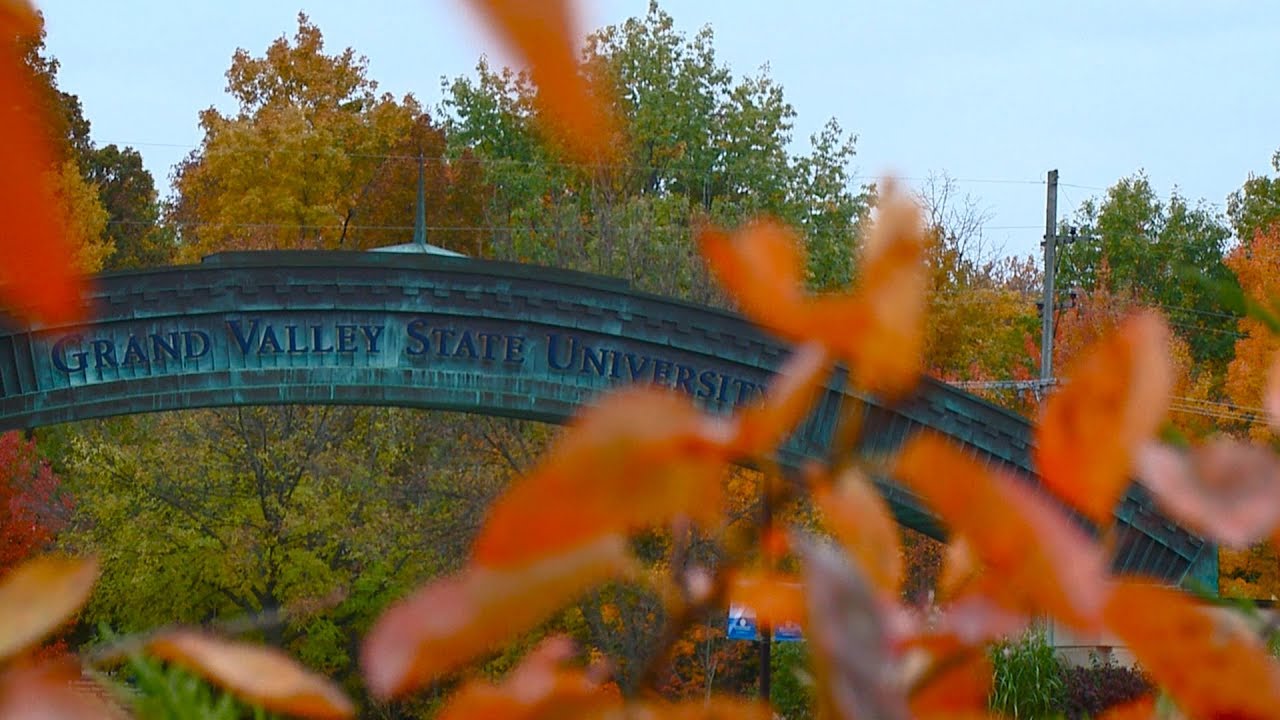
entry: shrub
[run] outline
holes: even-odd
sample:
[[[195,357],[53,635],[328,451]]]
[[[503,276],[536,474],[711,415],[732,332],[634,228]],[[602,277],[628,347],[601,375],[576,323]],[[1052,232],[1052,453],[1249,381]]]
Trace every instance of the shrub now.
[[[1153,687],[1149,679],[1138,669],[1116,665],[1109,659],[1104,662],[1095,657],[1090,667],[1064,667],[1062,676],[1065,686],[1065,716],[1071,720],[1096,717],[1113,706],[1136,699],[1153,692]]]
[[[991,708],[1011,718],[1022,719],[1058,717],[1066,699],[1062,668],[1043,630],[1033,629],[1018,640],[1003,642],[992,647],[991,656],[994,670],[990,700]]]

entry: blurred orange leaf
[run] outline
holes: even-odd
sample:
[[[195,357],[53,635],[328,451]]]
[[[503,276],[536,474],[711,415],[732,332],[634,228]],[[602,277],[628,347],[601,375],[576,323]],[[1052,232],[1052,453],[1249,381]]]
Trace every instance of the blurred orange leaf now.
[[[794,543],[804,564],[808,626],[808,641],[816,680],[817,704],[820,717],[875,718],[882,720],[905,720],[908,716],[907,702],[897,676],[897,667],[881,599],[857,569],[832,547],[801,539]]]
[[[1263,396],[1263,406],[1267,414],[1268,422],[1273,431],[1280,432],[1280,354],[1276,354],[1269,369]]]
[[[560,552],[609,534],[631,532],[683,516],[708,526],[717,522],[722,511],[723,475],[729,464],[731,433],[726,422],[703,414],[685,397],[653,388],[629,388],[605,397],[598,406],[586,410],[564,433],[531,474],[514,482],[491,508],[472,549],[475,563],[490,567],[517,567],[550,553]]]
[[[59,626],[67,622],[84,604],[90,596],[99,571],[98,562],[94,559],[41,556],[28,561],[9,571],[0,581],[0,661],[8,659],[37,643]]]
[[[72,657],[64,656],[58,659],[38,664],[13,667],[0,674],[0,718],[30,720],[88,720],[101,719],[118,720],[123,714],[122,709],[106,704],[106,690],[84,678],[80,664]]]
[[[798,577],[776,572],[756,570],[736,573],[730,585],[728,593],[730,603],[752,609],[759,625],[774,627],[790,623],[805,623],[805,603],[803,589]]]
[[[556,135],[565,141],[578,160],[598,160],[611,154],[615,124],[606,105],[580,72],[575,46],[577,38],[570,0],[540,0],[534,3],[523,0],[471,0],[471,4],[481,12],[501,38],[529,64],[530,74],[539,91],[538,100],[558,125]]]
[[[309,672],[294,660],[275,648],[229,640],[193,630],[175,630],[161,634],[147,643],[147,651],[156,657],[183,667],[203,677],[241,699],[270,711],[301,717],[326,719],[351,717],[355,715],[355,707],[339,688],[326,678]]]
[[[730,697],[714,696],[709,698],[679,702],[645,701],[630,703],[624,708],[599,716],[600,720],[772,720],[774,715],[769,705],[763,702]]]
[[[431,682],[536,625],[588,589],[604,581],[628,574],[632,567],[623,538],[613,534],[559,555],[551,555],[524,566],[502,570],[476,567],[430,583],[384,612],[365,639],[361,659],[368,685],[375,696],[384,699],[399,696]]]
[[[931,717],[942,718],[955,717],[955,713],[974,713],[983,715],[987,705],[993,677],[993,667],[985,649],[978,647],[937,658],[929,672],[927,681],[912,692],[909,702],[912,717],[918,720]]]
[[[918,208],[886,182],[874,224],[863,248],[858,280],[850,293],[809,297],[805,290],[806,257],[794,232],[774,220],[756,220],[731,236],[717,229],[704,229],[699,236],[702,252],[714,274],[748,318],[782,338],[797,342],[819,341],[849,366],[851,382],[860,389],[894,399],[914,386],[921,372],[927,278],[924,262],[925,240]]]
[[[1106,595],[1106,563],[1100,548],[1042,496],[1014,479],[987,471],[974,458],[937,436],[927,432],[910,439],[899,454],[894,474],[907,486],[922,495],[953,531],[965,537],[992,580],[981,585],[1014,612],[1047,612],[1080,629],[1096,630]]]
[[[1152,696],[1148,695],[1138,699],[1112,707],[1099,716],[1099,720],[1157,720],[1158,716],[1156,710],[1155,701]]]
[[[0,33],[6,35],[33,36],[40,32],[40,22],[35,9],[27,0],[0,0]]]
[[[42,107],[24,73],[19,44],[6,39],[0,43],[0,157],[0,216],[5,217],[5,229],[0,234],[0,301],[16,314],[48,323],[69,323],[81,319],[82,280],[74,268],[75,247],[70,241],[58,203],[44,179],[55,167],[53,152],[47,146],[47,133],[42,126]],[[7,34],[32,35],[39,31],[39,23],[29,5],[21,0],[0,0],[0,32]]]
[[[814,342],[797,347],[768,386],[762,399],[739,413],[736,426],[735,453],[749,457],[766,456],[775,450],[809,414],[824,387],[824,383],[830,373],[832,361],[825,348]]]
[[[818,298],[811,314],[812,336],[829,344],[840,358],[848,362],[851,381],[856,387],[890,398],[900,397],[915,385],[923,369],[924,324],[927,301],[927,272],[924,261],[925,239],[920,213],[916,204],[895,189],[894,184],[886,180],[880,187],[881,197],[876,209],[876,218],[862,250],[857,281],[851,297]]]
[[[596,717],[612,708],[621,708],[622,698],[616,686],[604,686],[580,670],[561,667],[573,654],[572,644],[566,637],[552,637],[542,643],[513,670],[503,682],[497,685],[482,681],[470,681],[454,694],[436,717],[440,720],[460,720],[466,718],[502,718],[506,720],[536,720],[587,716]]]
[[[1280,673],[1261,642],[1243,627],[1223,616],[1216,616],[1179,591],[1133,581],[1124,581],[1116,584],[1106,606],[1106,621],[1111,630],[1124,642],[1144,669],[1170,694],[1189,717],[1220,718],[1280,718]]]
[[[798,238],[790,228],[773,219],[760,219],[750,223],[731,235],[715,228],[705,228],[698,234],[701,251],[715,277],[734,299],[744,314],[763,327],[787,339],[803,341],[802,333],[797,332],[797,318],[803,314],[806,258]]]
[[[898,596],[903,574],[903,562],[900,550],[899,530],[888,506],[870,480],[855,470],[847,470],[836,483],[820,482],[812,483],[814,500],[822,513],[824,524],[852,557],[858,562],[872,584],[892,598]]]
[[[1143,448],[1139,455],[1139,474],[1161,508],[1189,529],[1223,544],[1242,549],[1267,537],[1280,523],[1280,462],[1271,450],[1261,446],[1229,439],[1218,439],[1184,452],[1170,447],[1153,444]]]
[[[981,573],[982,568],[974,553],[973,548],[963,535],[954,534],[944,550],[941,570],[937,585],[937,594],[940,599],[948,599],[956,597]]]
[[[1137,449],[1154,436],[1168,409],[1173,381],[1167,325],[1157,313],[1147,311],[1133,315],[1092,346],[1067,370],[1068,383],[1049,397],[1036,433],[1035,460],[1045,486],[1100,526],[1109,525],[1116,504],[1129,483]]]

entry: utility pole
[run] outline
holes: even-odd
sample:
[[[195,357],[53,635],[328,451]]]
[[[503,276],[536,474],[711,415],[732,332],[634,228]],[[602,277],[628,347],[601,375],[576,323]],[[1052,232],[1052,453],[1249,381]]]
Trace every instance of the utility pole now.
[[[421,150],[418,155],[418,174],[416,207],[413,242],[422,247],[426,246],[425,203],[425,156]]]
[[[1053,169],[1047,175],[1046,216],[1043,259],[1044,266],[1043,279],[1041,354],[1041,392],[1045,392],[1048,384],[1053,380],[1054,305],[1057,232],[1057,214],[1058,170]]]
[[[757,625],[760,638],[759,653],[759,696],[766,703],[771,702],[771,653],[773,637],[773,629],[768,624],[761,622]],[[761,536],[762,544],[767,534],[772,531],[773,513],[769,478],[767,474],[762,483],[761,528]]]

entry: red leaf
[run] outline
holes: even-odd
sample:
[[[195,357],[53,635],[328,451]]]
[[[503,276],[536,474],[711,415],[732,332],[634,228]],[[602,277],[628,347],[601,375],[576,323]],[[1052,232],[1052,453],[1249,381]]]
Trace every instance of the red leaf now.
[[[1263,397],[1263,406],[1267,414],[1268,421],[1273,431],[1280,432],[1280,353],[1273,358],[1271,366],[1269,370]]]
[[[1237,623],[1229,622],[1225,616],[1215,616],[1182,593],[1171,589],[1129,581],[1116,584],[1106,607],[1106,622],[1113,632],[1120,637],[1141,665],[1176,701],[1189,717],[1220,718],[1280,718],[1280,673],[1260,641]]]
[[[47,323],[72,323],[82,319],[82,281],[74,268],[75,247],[70,242],[59,206],[44,177],[55,169],[54,155],[47,145],[47,134],[41,124],[40,105],[23,73],[18,44],[7,39],[0,43],[0,147],[0,216],[5,217],[5,227],[0,233],[0,301],[18,315]],[[6,0],[0,7],[0,32],[34,34],[40,26],[26,3]]]
[[[809,321],[811,337],[827,343],[848,366],[851,380],[856,387],[891,399],[901,396],[915,385],[923,369],[924,325],[927,297],[927,270],[924,262],[925,240],[918,207],[896,190],[891,182],[881,185],[882,196],[876,210],[877,216],[862,251],[857,282],[851,296],[820,298],[814,304]]]
[[[71,657],[65,656],[60,659],[35,665],[13,667],[0,674],[0,718],[30,720],[118,720],[124,713],[120,708],[108,704],[104,699],[106,691],[91,681],[84,678],[79,664]]]
[[[700,243],[711,270],[748,318],[780,337],[796,342],[818,341],[848,365],[850,378],[857,388],[894,399],[912,387],[921,373],[927,281],[924,259],[925,239],[917,207],[887,186],[877,211],[877,218],[863,251],[859,278],[851,293],[812,297],[805,292],[805,255],[794,232],[772,220],[751,222],[732,237],[712,228],[700,233]]]
[[[982,572],[981,566],[974,554],[973,548],[963,535],[955,534],[947,545],[944,554],[940,576],[937,582],[937,594],[940,599],[949,599],[959,596]]]
[[[1223,544],[1242,549],[1267,537],[1280,521],[1280,463],[1270,449],[1234,440],[1219,439],[1185,453],[1166,446],[1151,445],[1143,448],[1139,456],[1139,475],[1163,510],[1190,529]]]
[[[173,630],[152,639],[147,645],[147,651],[154,656],[181,666],[205,678],[243,700],[268,710],[294,716],[324,719],[353,717],[356,708],[337,686],[327,679],[309,672],[291,658],[274,648],[228,640],[192,630]]]
[[[502,39],[529,64],[531,77],[539,90],[538,100],[558,125],[556,134],[581,161],[597,161],[612,154],[611,144],[615,137],[615,124],[604,102],[588,85],[580,70],[575,48],[576,37],[569,0],[540,0],[534,3],[523,0],[471,0],[471,4],[482,12]]]
[[[912,717],[918,720],[925,718],[952,718],[957,713],[969,713],[984,714],[992,682],[993,670],[991,662],[984,649],[977,648],[937,659],[928,681],[911,695],[909,703]]]
[[[681,702],[645,701],[630,703],[624,708],[599,716],[599,720],[771,720],[775,717],[769,705],[763,702],[730,697],[713,696],[705,700],[700,699]]]
[[[809,414],[824,388],[824,383],[830,373],[832,361],[826,349],[814,342],[796,348],[765,391],[764,398],[740,412],[737,418],[735,448],[737,454],[748,457],[761,457],[769,455],[784,441]]]
[[[498,646],[502,642],[531,629],[592,586],[628,573],[631,566],[622,537],[609,536],[560,555],[548,556],[523,567],[500,570],[476,567],[426,585],[385,612],[367,635],[362,652],[362,662],[368,685],[375,696],[384,699],[404,694],[429,683]]]
[[[900,452],[894,475],[924,498],[956,533],[965,537],[990,577],[981,585],[1010,610],[1029,613],[1046,612],[1081,630],[1096,630],[1106,595],[1106,563],[1100,548],[1043,497],[1014,479],[988,472],[969,455],[933,434],[921,434],[911,439]]]
[[[777,572],[757,571],[735,573],[729,589],[729,604],[746,607],[754,611],[757,622],[763,626],[778,627],[785,624],[803,624],[805,617],[805,603],[803,590],[798,578]]]
[[[436,717],[440,720],[460,720],[466,718],[502,718],[506,720],[531,720],[596,716],[622,706],[622,699],[615,685],[603,686],[582,671],[561,667],[573,654],[572,643],[565,637],[553,637],[546,640],[519,664],[501,684],[495,685],[481,681],[471,681],[454,694]]]
[[[1156,710],[1154,697],[1148,695],[1132,701],[1115,706],[1107,710],[1100,716],[1099,720],[1157,720],[1158,716]]]
[[[887,504],[869,480],[856,471],[850,470],[843,475],[837,483],[819,482],[813,483],[815,501],[822,513],[824,524],[863,570],[876,588],[890,597],[897,597],[901,585],[903,570],[898,528]]]
[[[530,475],[516,481],[493,505],[472,549],[475,563],[490,567],[517,567],[548,554],[562,552],[606,535],[632,532],[684,516],[707,526],[717,523],[722,510],[723,475],[728,466],[732,438],[726,424],[701,414],[686,397],[652,388],[629,388],[606,397],[599,405],[584,412],[564,434]]]
[[[701,251],[711,271],[748,318],[785,339],[804,341],[796,323],[803,313],[805,265],[806,259],[797,237],[791,229],[772,219],[761,219],[744,226],[732,236],[718,229],[706,228],[698,234]]]
[[[1045,486],[1099,525],[1109,525],[1116,502],[1129,484],[1136,454],[1143,443],[1152,439],[1167,411],[1173,383],[1173,372],[1168,345],[1168,331],[1163,319],[1152,311],[1133,315],[1093,346],[1068,370],[1069,383],[1049,397],[1036,435],[1035,460]]]
[[[95,559],[78,559],[43,556],[31,560],[12,570],[0,580],[0,661],[5,660],[33,646],[59,626],[70,620],[89,598],[98,575],[98,565]]]
[[[25,0],[0,0],[0,34],[6,36],[35,36],[40,32],[41,26],[39,18],[34,7]]]

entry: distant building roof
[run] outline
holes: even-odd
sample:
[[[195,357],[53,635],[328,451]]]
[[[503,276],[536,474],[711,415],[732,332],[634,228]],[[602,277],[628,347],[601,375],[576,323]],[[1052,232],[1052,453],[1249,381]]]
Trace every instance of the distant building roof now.
[[[409,243],[397,245],[374,248],[370,252],[420,253],[455,257],[467,257],[467,255],[429,244]]]

